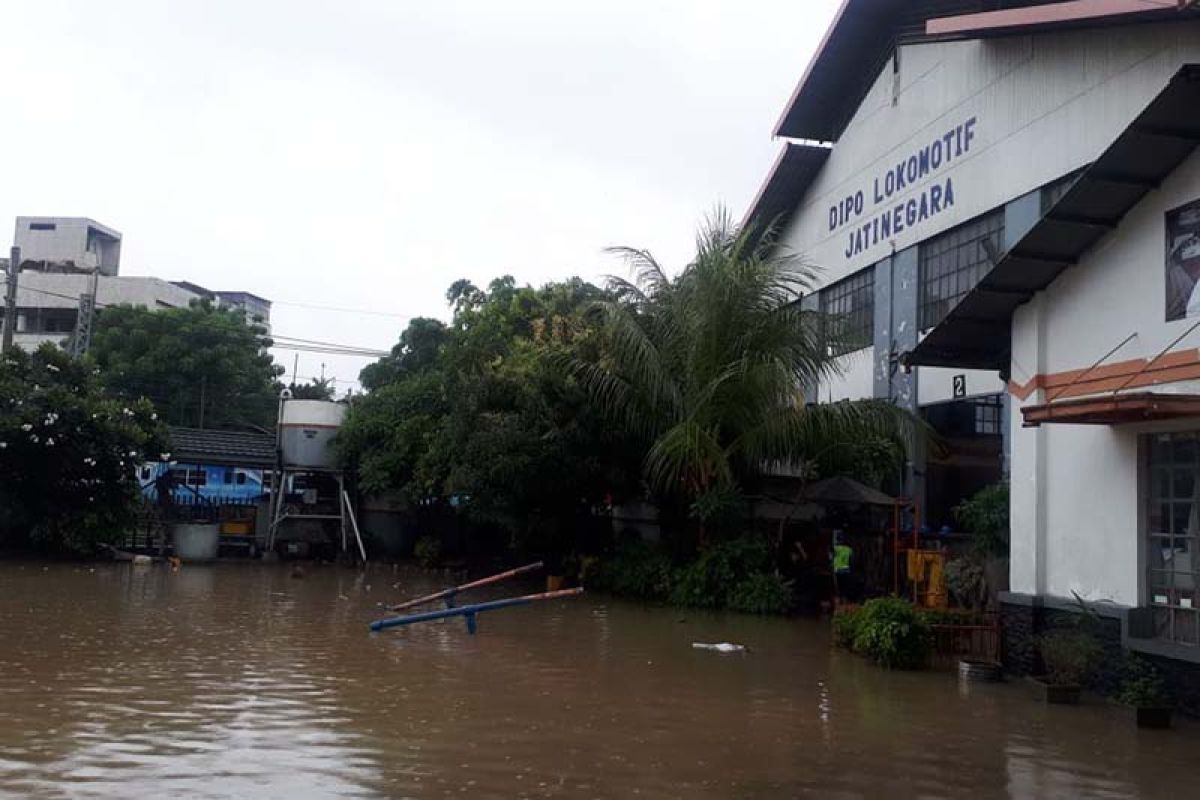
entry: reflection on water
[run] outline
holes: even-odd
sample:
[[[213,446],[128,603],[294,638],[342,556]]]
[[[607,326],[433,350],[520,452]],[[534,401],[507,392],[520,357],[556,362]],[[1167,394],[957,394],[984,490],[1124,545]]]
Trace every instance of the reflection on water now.
[[[298,581],[281,565],[186,566],[177,574],[160,567],[0,564],[0,797],[433,797],[451,795],[483,797],[856,797],[886,791],[890,797],[1185,797],[1195,793],[1200,739],[1194,726],[1170,733],[1138,731],[1107,707],[1054,708],[1037,705],[1019,685],[961,685],[946,674],[886,673],[830,649],[825,628],[814,622],[711,615],[635,606],[594,597],[483,614],[478,637],[467,637],[460,619],[371,634],[365,626],[380,603],[440,588],[428,579],[378,566],[365,575],[335,567],[313,567]],[[691,649],[692,640],[747,643],[751,653],[728,655]]]

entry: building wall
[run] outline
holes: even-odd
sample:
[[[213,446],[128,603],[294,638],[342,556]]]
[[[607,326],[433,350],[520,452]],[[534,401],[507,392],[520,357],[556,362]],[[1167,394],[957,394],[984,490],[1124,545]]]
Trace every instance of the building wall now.
[[[1029,192],[1093,160],[1163,87],[1181,63],[1200,60],[1200,22],[1175,22],[1108,29],[908,45],[899,48],[899,92],[891,63],[886,65],[793,218],[783,240],[824,269],[823,282],[833,282],[909,246]],[[850,232],[896,203],[919,198],[922,192],[949,179],[954,187],[954,205],[848,257],[846,253]],[[966,152],[880,204],[875,202],[875,179],[886,183],[885,174],[940,136],[974,119],[972,143]],[[830,209],[862,190],[862,211],[830,229]]]
[[[191,301],[198,298],[196,294],[166,281],[151,277],[115,277],[101,276],[98,281],[97,300],[101,305],[127,304],[151,308],[174,307],[187,307]],[[91,291],[92,276],[83,274],[44,273],[26,269],[19,276],[17,305],[21,307],[60,308],[77,308],[79,295]]]
[[[89,269],[99,267],[104,275],[117,275],[119,268],[121,234],[88,218],[62,217],[18,217],[15,224],[14,244],[22,249],[22,261],[70,262],[79,267]],[[97,246],[89,251],[89,232],[97,241]]]
[[[1020,593],[1069,597],[1073,591],[1090,600],[1109,600],[1124,605],[1140,605],[1142,589],[1138,437],[1151,427],[1052,424],[1023,429],[1019,406],[1047,402],[1047,392],[1029,387],[1036,376],[1088,368],[1130,334],[1136,336],[1103,363],[1155,357],[1196,323],[1196,319],[1165,322],[1165,212],[1200,197],[1200,154],[1195,154],[1154,191],[1077,265],[1067,270],[1046,290],[1015,312],[1012,331],[1012,382],[1020,394],[1029,388],[1028,397],[1015,396],[1010,423],[1012,454],[1012,589]],[[1200,393],[1200,380],[1180,380],[1151,387],[1158,392]],[[1171,352],[1200,355],[1200,329],[1170,348]]]

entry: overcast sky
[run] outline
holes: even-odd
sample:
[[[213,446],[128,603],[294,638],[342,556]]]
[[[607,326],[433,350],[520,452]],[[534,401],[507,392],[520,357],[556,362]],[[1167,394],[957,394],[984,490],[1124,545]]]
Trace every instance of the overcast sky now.
[[[622,268],[600,252],[614,243],[645,246],[673,268],[687,262],[696,223],[719,202],[740,218],[779,150],[770,130],[834,13],[836,0],[521,1],[409,0],[121,2],[37,0],[0,5],[0,222],[9,230],[16,215],[89,216],[124,233],[121,274],[192,280],[213,289],[247,290],[275,301],[272,325],[282,335],[388,350],[410,315],[448,317],[444,289],[460,276],[482,285],[505,272],[534,285],[577,274],[593,281]],[[299,374],[356,378],[362,359],[301,354]],[[372,310],[381,314],[339,313],[314,306]],[[275,354],[291,371],[292,353]]]

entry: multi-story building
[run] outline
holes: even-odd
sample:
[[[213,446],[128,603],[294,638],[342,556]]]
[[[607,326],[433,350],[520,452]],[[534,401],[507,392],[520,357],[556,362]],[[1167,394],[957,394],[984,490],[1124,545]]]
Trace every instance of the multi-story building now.
[[[119,275],[122,235],[117,231],[88,218],[56,217],[17,217],[13,243],[22,251],[18,281],[14,343],[26,349],[34,349],[46,341],[65,344],[78,328],[81,295],[91,294],[94,281],[97,307],[127,304],[154,309],[187,307],[192,302],[207,298],[222,306],[237,307],[246,310],[248,318],[258,320],[269,328],[270,302],[247,292],[213,292],[188,282],[171,282],[153,277]],[[0,265],[7,269],[8,260],[0,260]],[[5,310],[0,306],[0,320]]]
[[[947,456],[913,458],[905,489],[921,501],[931,528],[954,523],[950,510],[956,501],[1008,472],[1011,480],[1011,591],[1003,597],[1009,630],[1034,631],[1078,595],[1098,608],[1115,640],[1170,664],[1196,667],[1177,685],[1200,708],[1200,302],[1200,10],[1192,3],[1109,0],[846,0],[774,130],[788,140],[746,218],[780,225],[780,243],[822,267],[822,287],[802,302],[826,313],[842,373],[809,390],[811,401],[883,397],[926,418],[949,444]],[[1027,635],[1008,649],[1010,659],[1029,669],[1037,657]]]

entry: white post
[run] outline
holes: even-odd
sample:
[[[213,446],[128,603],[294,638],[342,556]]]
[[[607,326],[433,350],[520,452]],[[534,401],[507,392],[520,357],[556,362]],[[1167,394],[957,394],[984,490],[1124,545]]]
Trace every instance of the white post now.
[[[354,530],[359,551],[364,565],[367,563],[367,559],[364,546],[354,512],[349,500],[348,493],[343,489],[342,494],[345,510],[349,515]]]

